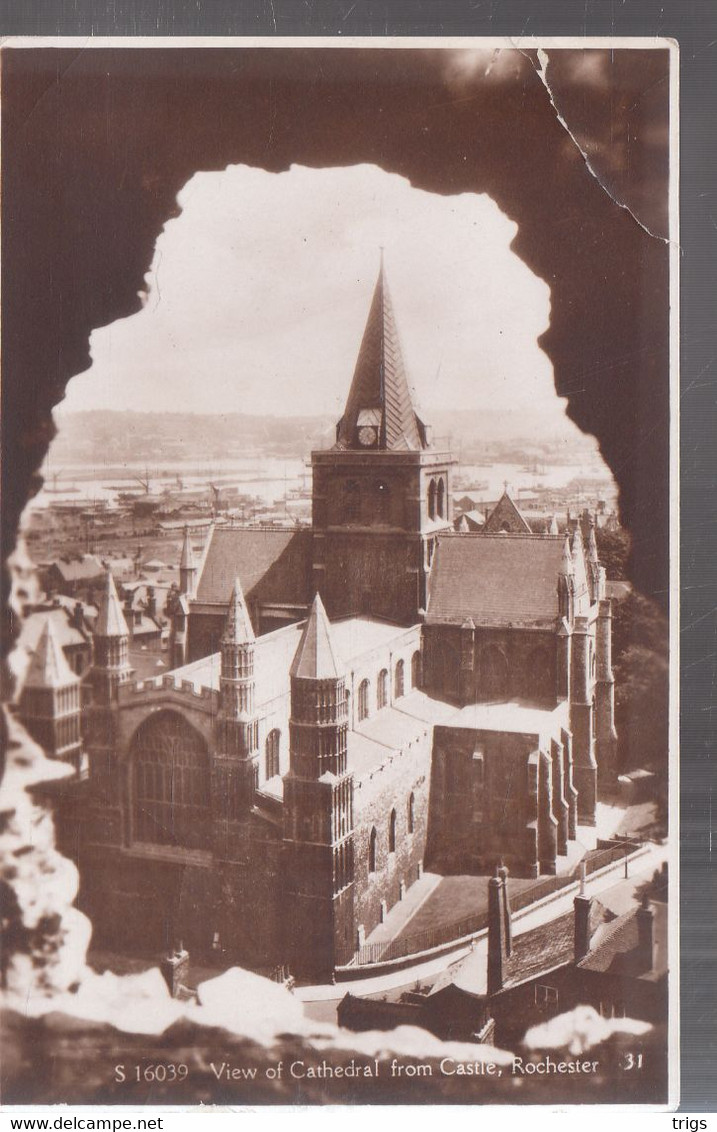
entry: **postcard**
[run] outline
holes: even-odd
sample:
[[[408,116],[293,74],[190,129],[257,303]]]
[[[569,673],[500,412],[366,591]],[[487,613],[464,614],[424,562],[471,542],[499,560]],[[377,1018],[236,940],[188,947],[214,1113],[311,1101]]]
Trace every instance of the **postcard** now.
[[[623,1105],[665,1108],[677,1098],[674,673],[675,592],[677,47],[671,40],[418,40],[7,40],[2,49],[4,537],[10,579],[3,828],[4,1104],[126,1106],[380,1104]]]

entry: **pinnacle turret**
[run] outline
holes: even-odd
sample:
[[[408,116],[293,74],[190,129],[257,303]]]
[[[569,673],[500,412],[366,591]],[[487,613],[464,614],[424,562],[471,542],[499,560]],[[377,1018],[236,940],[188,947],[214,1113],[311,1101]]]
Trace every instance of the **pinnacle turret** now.
[[[107,570],[104,590],[100,600],[98,617],[94,627],[94,636],[104,638],[128,637],[129,633],[127,625],[111,571]]]
[[[317,680],[338,678],[344,675],[343,667],[337,659],[332,642],[330,623],[318,592],[312,604],[291,668],[291,677]]]
[[[222,644],[246,644],[254,641],[255,637],[239,578],[236,576],[229,606],[229,610],[222,637]]]
[[[23,688],[58,688],[79,683],[79,678],[70,668],[56,634],[52,619],[47,616],[35,650],[31,658],[23,684]]]

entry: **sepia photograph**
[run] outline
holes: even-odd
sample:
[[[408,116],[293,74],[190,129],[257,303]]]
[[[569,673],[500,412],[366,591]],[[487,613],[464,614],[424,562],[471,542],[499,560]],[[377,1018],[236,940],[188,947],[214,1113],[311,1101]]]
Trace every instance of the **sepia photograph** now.
[[[629,1105],[664,1109],[677,1101],[675,672],[669,633],[675,610],[677,45],[668,40],[6,41],[2,48],[3,723],[6,751],[1,810],[3,1105]]]

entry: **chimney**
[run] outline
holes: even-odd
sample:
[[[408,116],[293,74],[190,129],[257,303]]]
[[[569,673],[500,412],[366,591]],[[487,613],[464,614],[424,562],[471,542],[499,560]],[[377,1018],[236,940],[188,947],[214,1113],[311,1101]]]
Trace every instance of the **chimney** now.
[[[577,964],[589,953],[591,941],[590,919],[592,904],[592,899],[585,894],[585,863],[582,862],[580,868],[580,893],[574,900],[574,960]]]
[[[84,627],[84,617],[83,606],[81,602],[77,601],[74,606],[71,621],[72,627],[81,631]]]
[[[489,996],[497,993],[502,989],[504,982],[506,961],[510,952],[507,944],[506,933],[505,881],[498,866],[495,874],[488,882],[488,951],[487,990]]]
[[[655,951],[654,930],[654,913],[648,897],[644,896],[640,907],[636,915],[638,932],[638,952],[641,961],[645,963],[646,969],[650,971],[654,968]]]
[[[153,586],[148,586],[146,593],[146,608],[148,616],[153,618],[156,616],[157,608],[157,604],[155,590]]]
[[[505,941],[506,955],[510,956],[512,952],[512,919],[511,915],[508,891],[508,868],[501,862],[498,868],[498,875],[501,879],[503,884],[502,898],[505,933]]]

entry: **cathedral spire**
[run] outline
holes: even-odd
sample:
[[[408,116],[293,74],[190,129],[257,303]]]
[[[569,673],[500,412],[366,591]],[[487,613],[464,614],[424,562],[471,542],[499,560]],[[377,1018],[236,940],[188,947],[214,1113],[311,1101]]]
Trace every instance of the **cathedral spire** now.
[[[390,296],[386,282],[382,249],[380,268],[344,414],[337,426],[337,447],[388,450],[420,450],[428,447],[425,427],[416,414],[412,402]]]
[[[94,629],[94,637],[113,638],[128,637],[128,630],[127,625],[111,571],[108,568],[105,578],[105,586],[100,600],[98,616]]]
[[[229,606],[229,610],[222,638],[222,643],[236,645],[254,642],[255,637],[239,578],[235,579]]]
[[[79,683],[79,678],[70,668],[58,640],[52,620],[48,615],[46,619],[36,647],[29,664],[23,685],[24,688],[58,688]]]
[[[291,668],[291,677],[314,680],[335,679],[343,675],[343,669],[336,657],[331,637],[330,623],[318,592],[315,597],[298,646]]]
[[[180,562],[180,593],[190,596],[193,594],[196,582],[197,569],[194,557],[190,536],[189,526],[185,524],[183,543]]]

